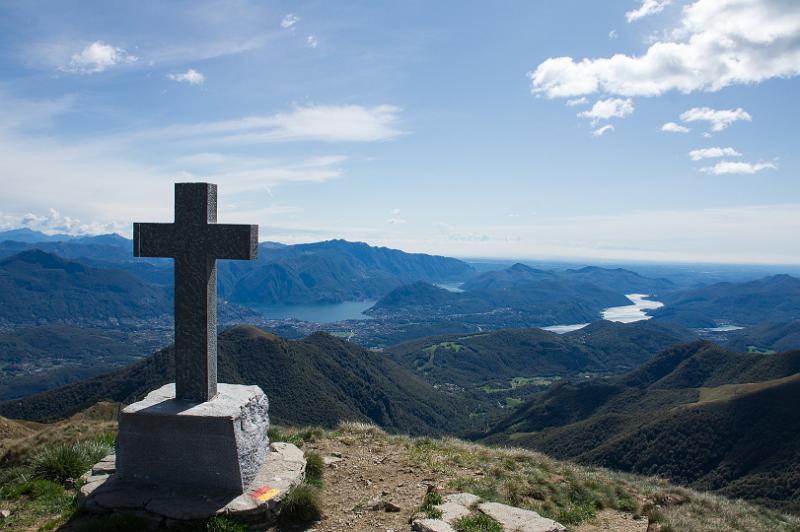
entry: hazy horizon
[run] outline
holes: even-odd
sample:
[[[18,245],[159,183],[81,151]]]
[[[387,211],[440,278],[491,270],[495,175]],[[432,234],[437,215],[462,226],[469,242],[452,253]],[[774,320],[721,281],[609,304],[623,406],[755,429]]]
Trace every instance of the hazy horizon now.
[[[341,238],[416,252],[510,260],[787,265],[800,264],[800,196],[795,125],[800,122],[800,106],[791,104],[800,92],[800,3],[783,0],[628,0],[611,4],[576,0],[554,3],[407,2],[400,4],[239,2],[60,3],[57,11],[37,1],[11,1],[0,6],[0,230],[20,227],[72,234],[119,232],[129,236],[132,221],[170,221],[174,181],[210,181],[219,184],[221,222],[261,224],[261,239],[293,243]]]

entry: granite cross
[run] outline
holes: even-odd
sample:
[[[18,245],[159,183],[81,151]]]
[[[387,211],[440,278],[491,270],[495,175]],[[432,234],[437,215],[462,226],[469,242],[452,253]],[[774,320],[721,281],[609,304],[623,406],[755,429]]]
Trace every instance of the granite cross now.
[[[252,260],[257,256],[257,225],[241,225],[217,224],[217,185],[208,183],[175,183],[174,223],[134,223],[133,230],[134,257],[169,257],[175,260],[175,365],[176,399],[200,402],[211,400],[217,393],[216,283],[217,279],[216,259]]]

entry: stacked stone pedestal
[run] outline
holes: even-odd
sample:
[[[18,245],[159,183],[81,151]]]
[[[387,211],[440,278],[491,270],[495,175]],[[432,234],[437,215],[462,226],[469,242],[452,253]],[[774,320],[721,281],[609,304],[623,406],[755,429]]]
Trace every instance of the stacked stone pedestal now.
[[[122,511],[138,513],[154,520],[202,519],[218,514],[240,516],[252,521],[266,522],[273,518],[284,495],[305,477],[305,461],[302,451],[288,444],[268,444],[268,399],[258,386],[219,384],[218,395],[208,402],[194,403],[176,400],[174,384],[168,384],[152,392],[143,400],[128,406],[120,414],[116,453],[98,464],[86,477],[86,483],[81,490],[80,504],[83,509],[96,513]]]

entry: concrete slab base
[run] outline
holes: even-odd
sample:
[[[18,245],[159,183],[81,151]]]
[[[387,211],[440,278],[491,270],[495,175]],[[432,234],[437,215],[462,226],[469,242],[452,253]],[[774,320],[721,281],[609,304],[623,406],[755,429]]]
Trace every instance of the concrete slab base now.
[[[98,463],[83,478],[85,482],[78,495],[79,507],[83,510],[92,513],[126,512],[145,517],[147,521],[159,526],[175,522],[205,519],[215,515],[227,516],[259,526],[273,523],[279,514],[281,503],[289,491],[304,480],[306,463],[303,452],[292,444],[278,442],[270,445],[268,455],[245,492],[238,495],[210,494],[197,490],[166,485],[131,483],[121,481],[116,474],[115,455],[110,455]]]

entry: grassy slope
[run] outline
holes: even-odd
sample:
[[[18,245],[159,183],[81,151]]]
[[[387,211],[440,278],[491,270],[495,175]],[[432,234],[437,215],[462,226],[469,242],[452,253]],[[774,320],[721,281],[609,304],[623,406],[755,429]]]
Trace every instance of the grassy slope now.
[[[757,500],[794,511],[800,510],[800,413],[796,406],[800,391],[800,351],[775,355],[735,354],[708,343],[700,342],[669,350],[642,367],[622,377],[578,385],[556,386],[526,404],[493,429],[487,441],[506,442],[539,449],[557,456],[640,473],[662,475],[681,483]]]
[[[491,448],[454,439],[411,438],[407,436],[391,436],[376,427],[360,423],[345,423],[332,431],[294,429],[291,440],[323,455],[339,454],[343,461],[326,469],[322,495],[324,513],[322,521],[311,526],[320,529],[374,530],[405,529],[409,519],[423,501],[428,483],[433,483],[441,492],[470,491],[486,499],[532,509],[568,525],[573,532],[610,529],[600,527],[597,519],[621,514],[629,523],[634,516],[645,527],[649,519],[653,531],[791,531],[800,528],[800,519],[747,503],[672,485],[662,480],[558,461],[536,452],[511,448]],[[12,508],[13,521],[5,524],[0,520],[0,529],[12,529],[22,522],[34,530],[45,524],[52,526],[68,521],[78,527],[84,520],[70,505],[71,490],[55,504],[45,506],[26,497],[14,500],[0,499],[0,508]],[[397,513],[371,511],[369,501],[382,493],[402,507]],[[105,421],[97,421],[99,429],[90,430],[86,421],[96,417],[94,413],[75,418],[84,434],[75,439],[91,438],[106,428]],[[68,427],[63,421],[59,426],[63,430]]]

